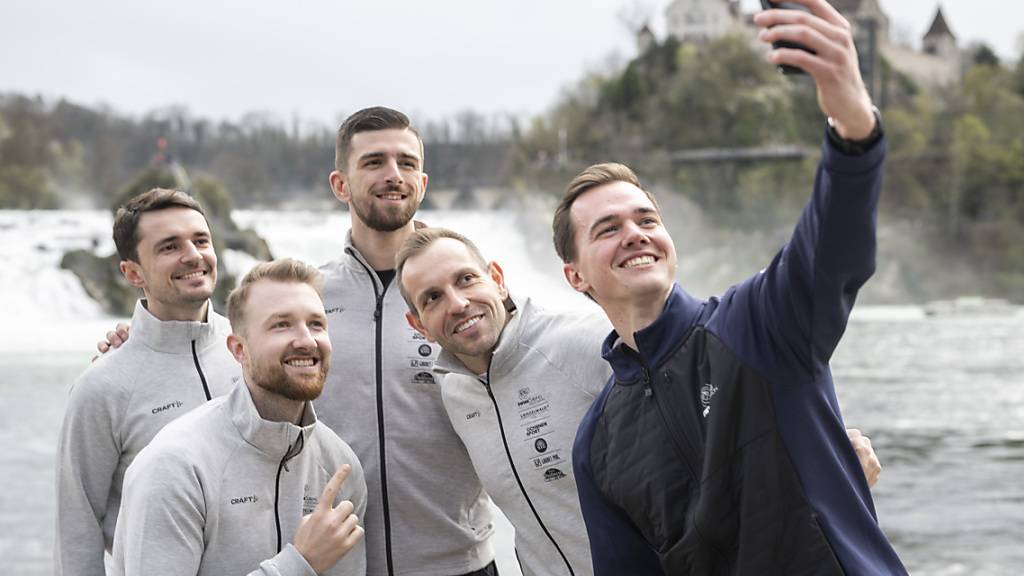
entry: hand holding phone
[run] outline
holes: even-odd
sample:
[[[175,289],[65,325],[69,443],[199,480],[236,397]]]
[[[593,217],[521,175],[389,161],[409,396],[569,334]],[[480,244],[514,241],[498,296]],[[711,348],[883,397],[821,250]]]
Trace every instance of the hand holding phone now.
[[[763,9],[780,9],[797,10],[810,13],[810,9],[804,5],[793,2],[789,2],[768,0],[761,0],[761,5]],[[799,43],[784,41],[777,41],[772,43],[773,49],[786,48],[800,49],[815,55],[814,51]],[[806,74],[803,70],[794,66],[782,64],[777,67],[783,73],[788,75],[795,74]]]

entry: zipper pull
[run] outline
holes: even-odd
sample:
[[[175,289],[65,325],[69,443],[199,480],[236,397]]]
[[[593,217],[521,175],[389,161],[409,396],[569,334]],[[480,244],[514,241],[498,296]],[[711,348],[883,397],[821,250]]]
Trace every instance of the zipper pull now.
[[[648,369],[643,366],[642,370],[644,389],[644,393],[645,397],[652,397],[653,393],[650,382],[650,375]]]

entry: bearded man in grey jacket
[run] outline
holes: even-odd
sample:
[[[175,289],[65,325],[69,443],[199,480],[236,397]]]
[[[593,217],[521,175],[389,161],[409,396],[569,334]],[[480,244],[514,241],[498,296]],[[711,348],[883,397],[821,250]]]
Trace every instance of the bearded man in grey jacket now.
[[[166,424],[189,410],[230,391],[240,371],[224,344],[230,329],[228,321],[213,310],[209,300],[217,282],[217,258],[204,211],[196,201],[179,190],[153,189],[130,200],[116,212],[112,235],[121,258],[120,269],[128,283],[142,290],[145,296],[136,305],[132,321],[134,332],[131,342],[94,362],[72,386],[58,441],[56,474],[57,498],[55,573],[94,576],[104,575],[104,552],[111,549],[121,499],[123,474],[135,457]]]
[[[358,519],[366,509],[366,489],[362,469],[350,447],[317,420],[311,401],[320,395],[330,364],[331,347],[320,289],[320,275],[315,269],[292,259],[255,265],[228,298],[228,311],[233,331],[226,346],[242,367],[244,385],[235,386],[230,395],[215,399],[165,427],[137,457],[125,476],[123,500],[114,540],[114,574],[147,576],[240,574],[286,576],[365,575],[365,551]]]
[[[475,245],[461,234],[441,228],[423,228],[407,238],[396,259],[397,281],[408,306],[407,321],[420,333],[443,348],[433,368],[441,380],[442,398],[452,424],[467,448],[472,462],[488,493],[515,527],[516,548],[524,576],[593,574],[589,544],[578,499],[570,454],[579,422],[601,390],[611,371],[598,353],[611,325],[601,313],[547,312],[529,299],[510,295],[499,263],[486,261]],[[873,483],[881,468],[867,438],[854,429],[848,432],[869,482]]]

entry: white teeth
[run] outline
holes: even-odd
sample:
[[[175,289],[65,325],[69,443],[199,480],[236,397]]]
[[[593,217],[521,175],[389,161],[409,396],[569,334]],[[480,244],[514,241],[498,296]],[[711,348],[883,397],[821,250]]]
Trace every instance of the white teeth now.
[[[310,358],[305,359],[295,359],[287,361],[286,364],[296,367],[310,367],[314,365],[314,360]]]
[[[180,279],[187,280],[195,279],[200,277],[204,275],[204,271],[196,271],[180,277]]]
[[[401,200],[402,198],[401,194],[384,194],[379,197],[386,200]]]
[[[477,316],[466,321],[456,326],[454,332],[459,333],[473,326],[479,321],[481,317]]]
[[[652,256],[646,255],[648,256],[640,256],[627,260],[623,265],[624,268],[630,268],[642,265],[648,264],[652,264],[655,262],[655,258]]]

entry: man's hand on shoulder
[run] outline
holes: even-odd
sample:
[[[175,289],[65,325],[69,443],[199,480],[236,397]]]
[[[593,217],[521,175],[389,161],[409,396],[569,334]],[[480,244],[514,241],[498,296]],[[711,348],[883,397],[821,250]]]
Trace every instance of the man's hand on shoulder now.
[[[129,338],[130,325],[125,323],[118,323],[114,330],[107,332],[104,340],[98,341],[96,346],[100,354],[104,354],[110,350],[118,348],[126,342]],[[94,361],[98,356],[93,358]]]
[[[816,82],[819,104],[825,115],[833,119],[835,130],[845,140],[858,141],[867,138],[872,132],[876,121],[872,108],[872,103],[861,76],[850,23],[825,0],[789,0],[810,8],[810,13],[799,10],[776,9],[763,11],[754,16],[754,23],[763,28],[758,38],[766,43],[784,41],[802,44],[814,53],[794,48],[774,48],[769,55],[770,61],[778,65],[792,65],[804,71]]]
[[[363,528],[359,526],[353,503],[347,500],[341,502],[335,507],[333,502],[343,483],[351,470],[351,466],[345,464],[337,471],[325,487],[320,500],[313,512],[303,518],[293,540],[293,544],[313,569],[318,574],[333,566],[363,538]]]

